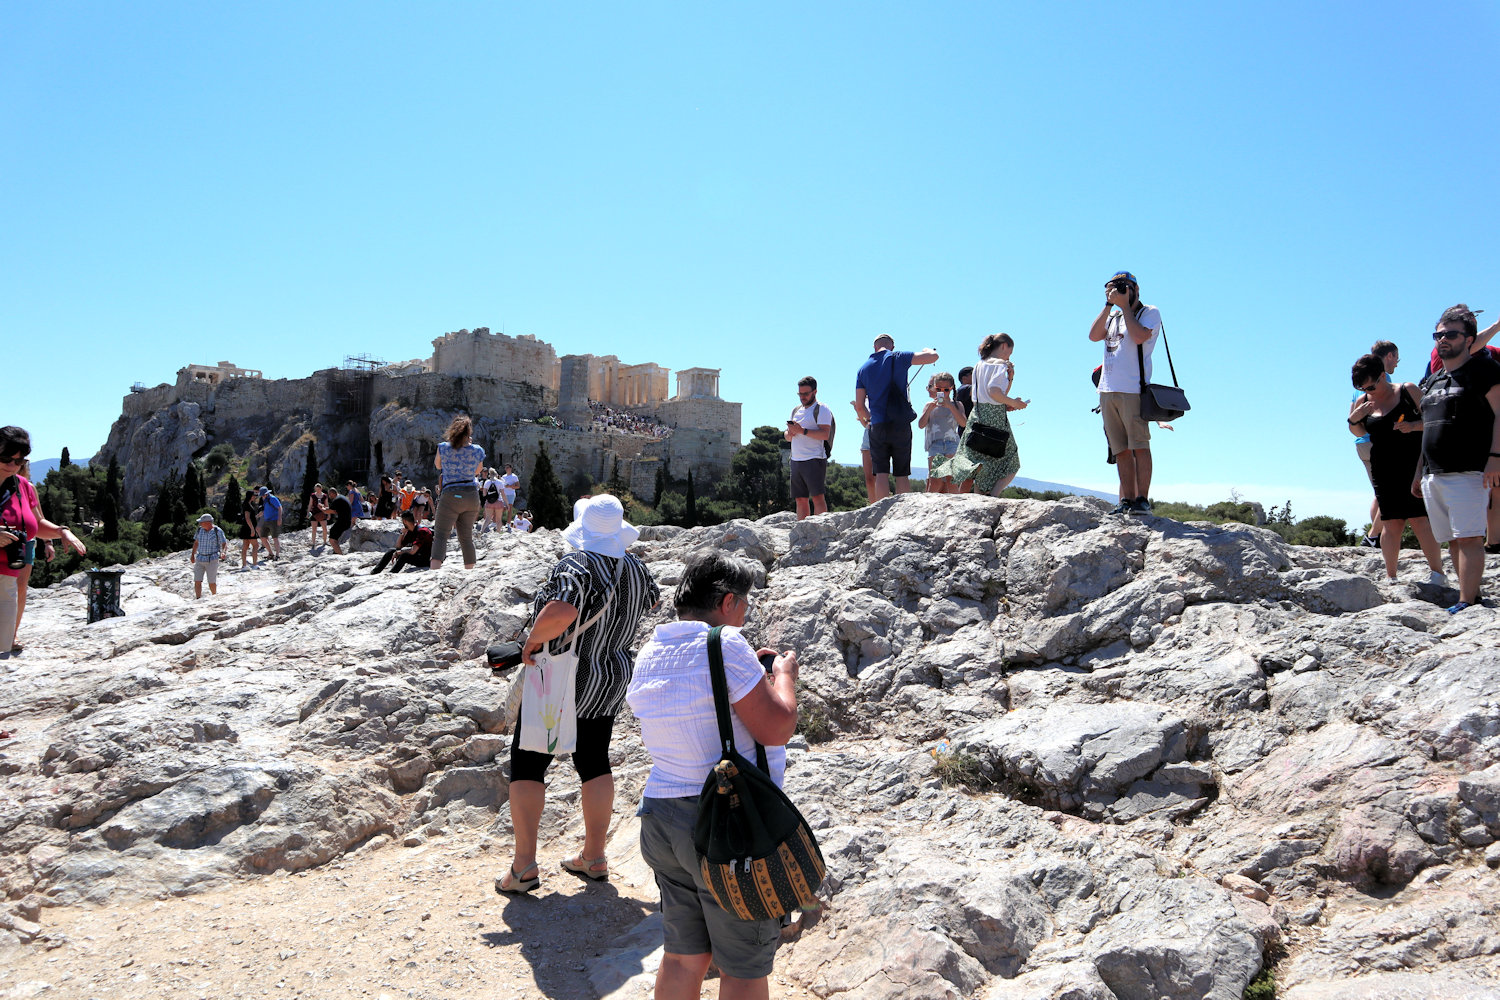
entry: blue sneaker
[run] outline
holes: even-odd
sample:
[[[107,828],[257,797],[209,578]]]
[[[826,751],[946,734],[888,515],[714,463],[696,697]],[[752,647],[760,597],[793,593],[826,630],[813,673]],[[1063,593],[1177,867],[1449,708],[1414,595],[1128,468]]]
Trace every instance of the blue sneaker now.
[[[1459,602],[1447,608],[1446,611],[1451,615],[1455,615],[1458,613],[1463,611],[1471,606],[1468,602],[1459,601]]]

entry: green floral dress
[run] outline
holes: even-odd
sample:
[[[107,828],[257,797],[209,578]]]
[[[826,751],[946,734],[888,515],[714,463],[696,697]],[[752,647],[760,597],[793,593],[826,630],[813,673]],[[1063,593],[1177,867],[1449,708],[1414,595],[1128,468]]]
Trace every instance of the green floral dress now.
[[[969,448],[970,429],[977,423],[1010,432],[1007,408],[998,403],[976,403],[969,416],[956,455],[929,471],[929,475],[950,477],[956,484],[973,477],[975,494],[989,494],[998,482],[1016,474],[1020,467],[1017,443],[1012,433],[1003,456],[997,457],[984,454]]]

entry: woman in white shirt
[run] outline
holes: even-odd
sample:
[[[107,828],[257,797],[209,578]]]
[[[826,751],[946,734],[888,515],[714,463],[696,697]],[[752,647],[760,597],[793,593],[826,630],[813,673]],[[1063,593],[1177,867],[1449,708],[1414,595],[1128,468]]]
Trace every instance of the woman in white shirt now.
[[[1020,468],[1018,449],[1008,421],[1008,411],[1026,408],[1028,401],[1013,397],[1014,367],[1010,359],[1015,343],[1008,334],[1000,333],[985,337],[979,348],[980,363],[973,369],[973,406],[956,455],[928,474],[949,476],[954,482],[964,482],[963,492],[978,492],[998,496],[1013,480]],[[1009,438],[1002,455],[989,455],[972,447],[971,440],[977,425],[1004,432]]]
[[[785,770],[785,744],[795,732],[797,717],[795,685],[799,669],[795,653],[753,649],[740,633],[751,605],[749,596],[758,568],[747,560],[710,552],[693,559],[685,568],[674,601],[679,621],[658,626],[653,637],[639,652],[626,700],[642,726],[642,740],[653,762],[640,805],[642,856],[655,872],[661,896],[665,949],[656,984],[656,1000],[696,1000],[711,959],[721,972],[720,997],[766,997],[781,921],[744,921],[715,904],[700,873],[693,842],[699,792],[721,753],[707,654],[709,628],[724,625],[721,642],[737,751],[753,760],[757,741],[765,747],[770,777],[780,786]],[[760,655],[775,656],[769,675],[761,665]]]

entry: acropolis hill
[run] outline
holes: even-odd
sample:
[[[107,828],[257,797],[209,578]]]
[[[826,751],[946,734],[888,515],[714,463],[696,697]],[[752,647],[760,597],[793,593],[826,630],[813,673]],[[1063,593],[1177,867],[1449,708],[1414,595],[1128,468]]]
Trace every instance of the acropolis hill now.
[[[492,464],[513,463],[525,488],[542,442],[565,486],[585,477],[602,482],[618,467],[636,493],[649,496],[664,462],[678,479],[689,472],[709,480],[725,473],[740,442],[741,405],[718,396],[719,369],[679,369],[675,395],[668,396],[670,370],[654,363],[626,364],[614,356],[557,355],[551,345],[534,337],[494,334],[484,327],[450,332],[434,340],[431,357],[390,364],[360,357],[300,379],[266,380],[259,371],[220,361],[216,366],[191,364],[179,370],[175,382],[131,389],[95,463],[119,459],[129,507],[143,504],[156,483],[223,442],[248,459],[255,484],[267,478],[281,494],[294,494],[300,489],[309,445],[315,442],[320,476],[328,483],[348,476],[362,481],[395,468],[416,482],[432,482],[437,442],[452,416],[463,411],[475,420],[474,440],[486,449]]]

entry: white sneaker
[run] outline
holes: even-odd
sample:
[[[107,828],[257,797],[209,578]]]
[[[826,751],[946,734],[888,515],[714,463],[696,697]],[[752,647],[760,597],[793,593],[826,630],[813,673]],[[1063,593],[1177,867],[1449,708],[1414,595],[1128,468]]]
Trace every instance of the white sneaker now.
[[[1449,587],[1449,580],[1443,572],[1434,570],[1430,572],[1425,582],[1430,586],[1445,587]]]

